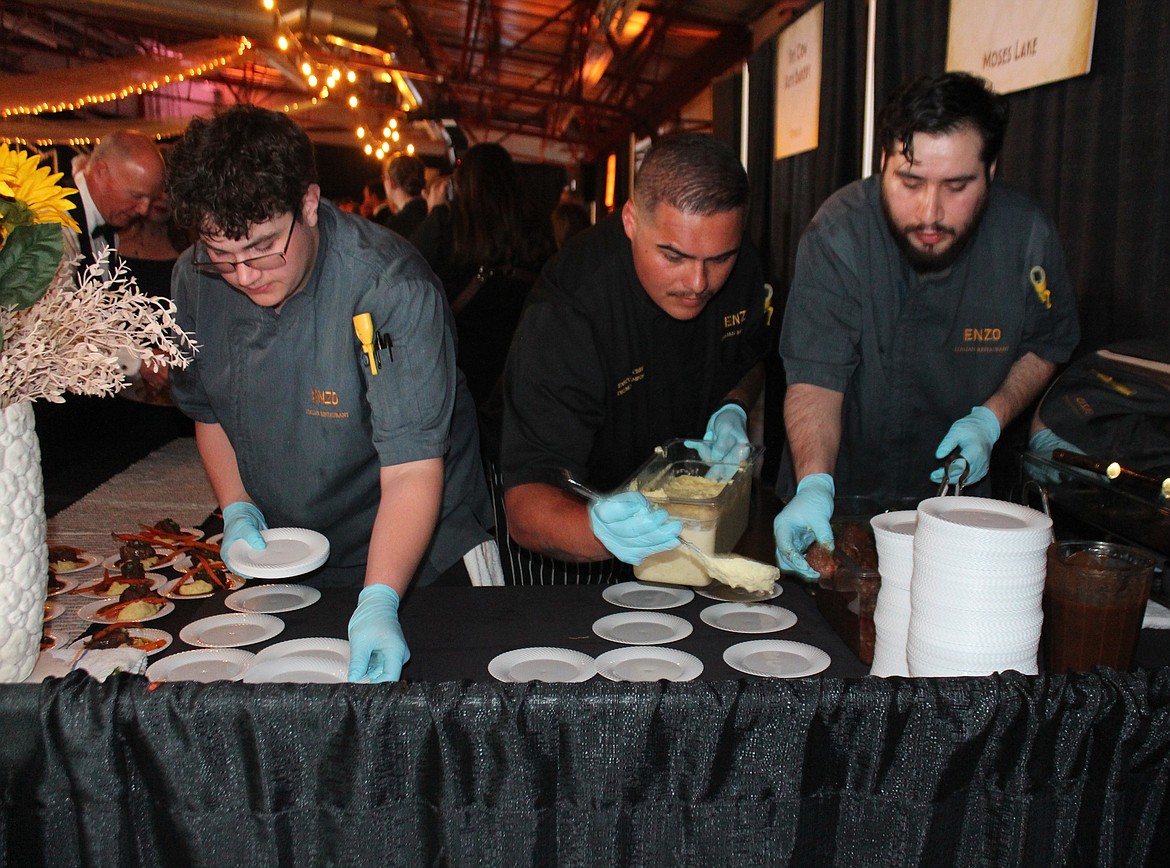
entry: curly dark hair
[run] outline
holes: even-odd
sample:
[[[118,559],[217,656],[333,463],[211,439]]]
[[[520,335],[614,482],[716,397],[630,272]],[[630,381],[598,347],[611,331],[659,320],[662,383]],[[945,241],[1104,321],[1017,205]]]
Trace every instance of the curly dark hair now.
[[[984,78],[962,72],[923,75],[903,83],[891,95],[879,113],[877,120],[878,141],[887,155],[898,152],[913,163],[913,137],[915,133],[948,134],[964,127],[973,127],[982,137],[981,160],[988,171],[997,158],[1002,148],[1010,111],[1005,98],[994,93]]]
[[[746,206],[749,192],[747,175],[736,153],[731,147],[707,134],[685,133],[667,137],[655,142],[647,152],[635,177],[633,198],[639,207],[651,212],[661,203],[666,203],[684,213],[705,216],[729,211]]]
[[[305,132],[283,113],[241,103],[211,119],[193,118],[181,139],[169,150],[167,187],[178,223],[183,226],[233,239],[245,238],[252,226],[287,212],[298,216],[305,193],[318,179],[313,147]]]

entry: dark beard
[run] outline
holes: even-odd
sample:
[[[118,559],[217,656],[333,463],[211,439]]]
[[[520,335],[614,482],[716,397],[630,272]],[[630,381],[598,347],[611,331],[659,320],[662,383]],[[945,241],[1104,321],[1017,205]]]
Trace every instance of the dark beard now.
[[[944,230],[953,235],[954,242],[942,252],[926,252],[914,247],[906,233],[894,223],[883,191],[880,197],[882,211],[889,230],[897,245],[915,272],[925,274],[942,271],[951,267],[967,248],[979,225],[987,205],[989,194],[985,194],[974,215],[969,228],[964,233],[956,233],[948,227]]]

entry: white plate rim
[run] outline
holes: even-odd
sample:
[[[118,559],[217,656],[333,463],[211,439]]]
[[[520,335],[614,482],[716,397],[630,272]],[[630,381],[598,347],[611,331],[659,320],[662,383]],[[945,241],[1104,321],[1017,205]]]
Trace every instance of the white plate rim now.
[[[173,642],[173,635],[168,631],[157,628],[146,627],[142,626],[127,626],[127,632],[133,636],[136,635],[142,638],[150,639],[161,638],[166,639],[165,644],[154,650],[145,653],[149,656],[159,653],[169,647]],[[86,637],[82,636],[73,641],[77,643],[77,647],[86,646],[89,644],[83,641]],[[134,622],[127,622],[130,624],[136,623]]]
[[[239,681],[255,659],[255,653],[237,648],[197,648],[191,650],[179,652],[156,661],[146,668],[145,676],[151,681],[165,681],[172,680],[165,676],[159,678],[159,673],[165,672],[181,664],[173,661],[187,661],[197,659],[210,659],[228,663],[241,664],[240,671],[230,679],[211,679],[213,680]],[[173,679],[180,681],[195,681],[195,679]]]
[[[309,654],[316,656],[323,654],[336,653],[344,659],[348,666],[349,656],[349,640],[330,637],[309,637],[298,639],[291,639],[271,644],[256,652],[257,662],[284,657],[299,656]]]
[[[202,648],[238,648],[266,641],[281,633],[285,626],[285,621],[273,615],[259,613],[229,612],[198,619],[187,624],[180,631],[179,638],[187,644]],[[240,620],[266,629],[264,633],[256,638],[224,644],[220,643],[212,644],[202,639],[199,634],[207,630],[240,622]]]
[[[267,528],[260,533],[266,542],[290,539],[299,540],[311,548],[318,547],[318,551],[302,561],[275,565],[270,565],[250,560],[237,566],[242,568],[242,572],[255,579],[284,579],[309,573],[321,566],[327,561],[330,553],[330,545],[327,537],[319,532],[311,529],[298,527]],[[226,564],[231,549],[241,544],[241,540],[236,540],[226,553],[220,550]]]
[[[824,671],[831,663],[831,657],[821,649],[805,643],[788,640],[765,639],[742,642],[731,646],[723,652],[723,661],[732,668],[742,672],[760,677],[765,677],[786,679],[812,676]],[[806,670],[789,674],[771,673],[753,669],[742,662],[744,657],[758,650],[784,650],[790,653],[801,653],[811,664]],[[816,652],[811,655],[807,652]]]
[[[605,586],[601,595],[605,601],[620,607],[633,610],[652,611],[675,608],[685,605],[694,599],[695,592],[689,588],[647,583],[639,581],[629,581]],[[666,594],[669,598],[668,602],[652,605],[631,603],[626,597],[636,592],[658,592]]]
[[[799,621],[796,613],[786,608],[765,603],[746,603],[724,602],[709,606],[700,611],[700,619],[707,625],[726,632],[745,634],[754,634],[780,632],[789,629]],[[787,622],[780,626],[756,629],[739,629],[720,623],[719,619],[724,615],[750,611],[754,609],[774,610],[776,617],[782,622]],[[781,617],[780,613],[786,613],[786,617]]]
[[[97,555],[79,548],[80,558],[79,562],[85,562],[84,566],[75,567],[67,570],[55,570],[49,567],[49,572],[52,572],[59,576],[83,571],[91,568],[101,563],[102,558]]]
[[[76,594],[90,599],[112,601],[117,599],[117,595],[100,595],[92,593],[88,589],[104,582],[104,577],[95,581],[77,587]],[[166,583],[165,577],[159,573],[147,572],[144,577],[151,579],[150,589],[156,591]]]
[[[99,608],[114,604],[116,600],[107,598],[95,600],[91,603],[86,605],[77,610],[78,617],[88,622],[106,625],[125,623],[141,623],[161,618],[174,611],[174,603],[166,601],[160,610],[148,618],[125,621],[110,620],[98,617],[96,613]]]
[[[60,616],[65,610],[64,603],[53,598],[47,598],[44,604],[43,615],[43,622],[47,623]]]
[[[702,597],[722,602],[766,602],[782,595],[783,589],[781,582],[777,580],[768,596],[754,597],[750,599],[738,600],[730,600],[715,593],[710,589],[725,589],[723,593],[733,592],[746,593],[741,590],[716,582],[704,587],[695,589],[695,593]]]
[[[50,577],[61,583],[63,587],[54,591],[47,589],[46,598],[49,599],[71,592],[79,586],[80,579],[73,577],[57,574],[50,572]]]
[[[271,675],[279,675],[282,667],[286,668],[296,666],[311,668],[313,664],[320,664],[315,671],[333,676],[333,680],[313,683],[345,683],[348,679],[348,666],[319,656],[302,654],[268,658],[262,661],[255,658],[240,680],[244,683],[309,683],[296,681],[288,682],[275,679]],[[258,673],[264,677],[253,678]]]
[[[233,591],[224,600],[225,606],[233,611],[266,614],[294,611],[311,606],[321,598],[321,592],[317,588],[301,584],[289,583],[257,585]],[[302,595],[299,603],[278,608],[260,610],[252,608],[242,608],[243,603],[253,598],[273,594],[274,592],[291,594],[298,593]]]
[[[620,663],[635,659],[649,659],[665,660],[691,666],[678,677],[655,679],[676,682],[691,681],[700,676],[704,670],[704,666],[699,657],[679,649],[658,645],[627,645],[604,652],[596,658],[598,674],[612,681],[630,683],[637,683],[621,677],[612,672],[612,667]]]
[[[640,610],[630,610],[601,617],[594,621],[592,628],[594,634],[606,640],[625,645],[658,645],[667,644],[686,638],[694,631],[691,622],[681,617],[660,612]],[[670,636],[659,640],[635,642],[614,637],[610,627],[637,621],[654,623],[673,628],[675,632]]]
[[[521,681],[507,676],[513,666],[520,662],[529,662],[533,660],[546,659],[567,663],[579,667],[576,676],[566,681],[555,683],[580,683],[588,680],[597,674],[596,661],[589,655],[573,649],[547,646],[533,646],[515,649],[496,655],[488,664],[488,671],[496,680],[506,683],[531,683],[527,681]]]

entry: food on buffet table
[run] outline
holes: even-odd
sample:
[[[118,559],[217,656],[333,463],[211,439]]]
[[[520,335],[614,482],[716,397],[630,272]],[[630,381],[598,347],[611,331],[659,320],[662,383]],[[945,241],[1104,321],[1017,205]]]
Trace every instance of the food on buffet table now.
[[[49,570],[53,572],[68,572],[82,568],[88,564],[84,551],[75,547],[64,545],[53,545],[48,547],[48,558]]]
[[[153,594],[147,597],[116,602],[102,607],[97,610],[97,615],[106,620],[122,622],[129,622],[145,620],[157,614],[168,603],[164,599]]]
[[[664,499],[672,497],[679,497],[693,499],[714,498],[726,487],[726,483],[719,481],[708,479],[702,476],[680,475],[672,478],[659,488],[642,491],[644,495],[651,499]]]
[[[64,591],[68,587],[65,582],[58,578],[55,573],[50,571],[48,575],[47,592],[47,596],[53,596]]]
[[[170,593],[182,596],[191,596],[211,594],[214,591],[214,587],[211,582],[204,579],[192,577],[185,581],[176,584]]]
[[[90,650],[129,647],[149,653],[159,650],[169,644],[169,639],[160,631],[139,632],[140,624],[115,624],[103,628],[92,636],[83,640],[86,648]]]
[[[810,567],[821,575],[825,579],[832,579],[837,569],[837,561],[833,553],[818,542],[814,542],[806,551],[805,558]]]
[[[168,518],[164,518],[153,525],[154,529],[163,533],[171,535],[182,535],[184,532],[180,525],[172,519]]]
[[[79,587],[74,593],[107,597],[119,597],[129,588],[137,587],[142,588],[149,592],[155,587],[157,576],[148,577],[142,569],[140,561],[128,561],[123,564],[121,574],[111,574],[107,568],[103,572],[103,579],[95,584]]]
[[[876,546],[872,531],[868,524],[864,524],[857,522],[845,522],[835,532],[837,550],[851,559],[856,565],[869,569],[877,569],[878,565]]]

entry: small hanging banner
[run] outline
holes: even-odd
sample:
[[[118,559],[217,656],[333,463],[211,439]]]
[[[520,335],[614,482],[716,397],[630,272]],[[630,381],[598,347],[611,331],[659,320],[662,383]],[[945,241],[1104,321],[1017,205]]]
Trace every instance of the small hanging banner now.
[[[1098,0],[951,0],[946,67],[948,71],[966,71],[987,79],[998,93],[1009,93],[1084,74],[1090,69]]]
[[[819,4],[781,32],[778,38],[776,62],[774,157],[780,159],[814,149],[818,146],[819,124],[819,103],[821,83],[823,17],[823,4]]]

